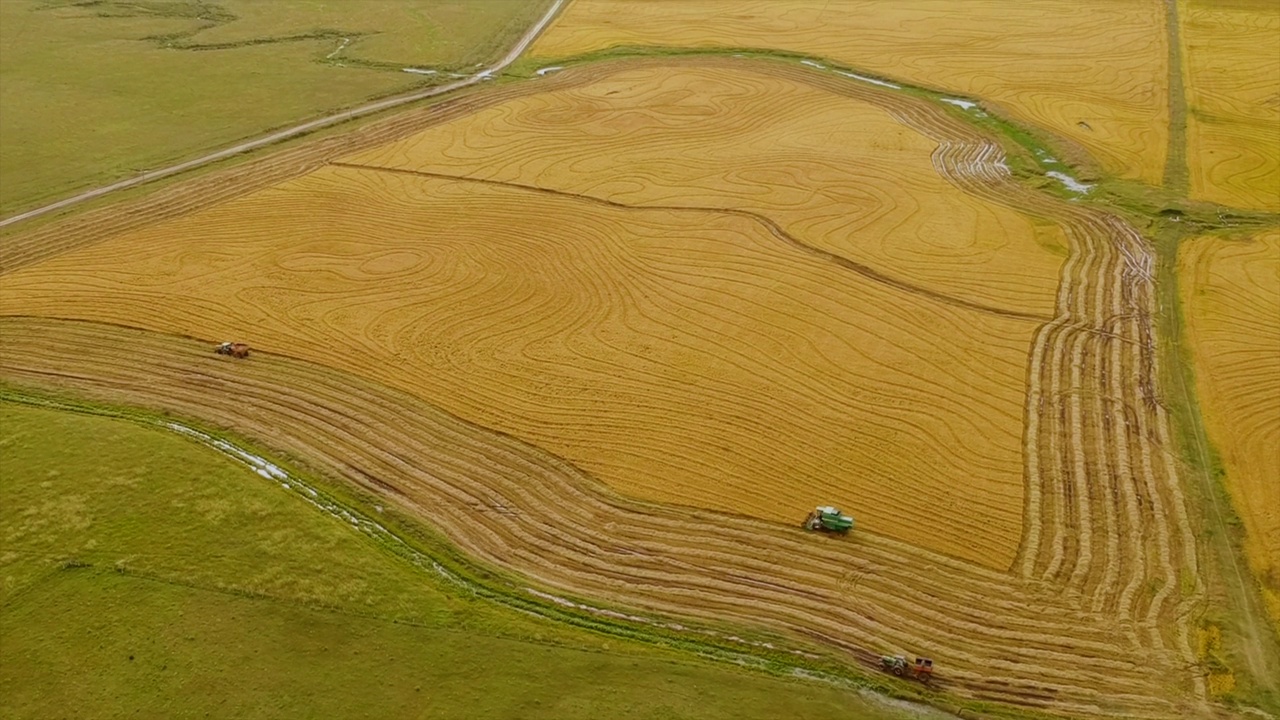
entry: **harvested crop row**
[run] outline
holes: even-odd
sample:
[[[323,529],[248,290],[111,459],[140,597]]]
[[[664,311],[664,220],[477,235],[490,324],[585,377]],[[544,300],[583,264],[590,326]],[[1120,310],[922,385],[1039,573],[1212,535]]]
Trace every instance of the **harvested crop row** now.
[[[1131,639],[1164,654],[1169,667],[1196,662],[1189,643],[1188,612],[1204,597],[1185,500],[1173,459],[1168,420],[1155,388],[1158,372],[1153,323],[1155,305],[1150,245],[1128,225],[1110,214],[1065,204],[1011,183],[996,148],[969,128],[952,122],[925,103],[894,102],[892,93],[877,92],[796,66],[777,72],[854,92],[880,96],[904,121],[938,140],[937,170],[967,191],[1062,223],[1073,248],[1059,290],[1057,319],[1043,327],[1032,354],[1028,406],[1028,528],[1044,530],[1039,538],[1029,532],[1022,553],[1024,572],[1037,567],[1047,582],[1067,582],[1084,603],[1110,614],[1118,602]],[[1107,462],[1092,468],[1082,463],[1080,450],[1090,445],[1107,447]],[[1135,516],[1132,506],[1123,514],[1113,504],[1119,497],[1144,506],[1135,526],[1119,524]],[[1125,558],[1137,558],[1123,590],[1117,584],[1123,574],[1114,566]],[[1153,596],[1137,597],[1137,588],[1152,581],[1158,588]],[[1202,677],[1192,678],[1198,697],[1205,697]],[[1192,584],[1190,592],[1178,592],[1184,572]],[[1094,560],[1094,546],[1116,551]],[[1088,418],[1110,418],[1096,427]],[[1050,432],[1031,433],[1037,426]]]
[[[973,149],[955,159],[940,155],[939,170],[976,193],[1004,192],[1010,204],[1060,217],[1074,248],[1060,288],[1058,318],[1043,327],[1034,347],[1028,405],[1028,476],[1030,500],[1027,543],[1021,552],[1023,573],[1066,585],[1104,613],[1118,607],[1132,641],[1167,651],[1184,662],[1193,662],[1185,621],[1170,625],[1168,620],[1182,617],[1203,595],[1183,492],[1171,457],[1167,419],[1155,393],[1156,357],[1152,321],[1154,305],[1151,248],[1136,232],[1114,216],[1058,204],[999,181],[1000,166],[988,162],[986,171],[975,172],[985,151]],[[1178,598],[1179,567],[1191,570],[1195,590]],[[1138,587],[1153,580],[1159,585],[1154,597],[1136,597]],[[1090,462],[1085,449],[1092,447],[1106,450]],[[1121,577],[1129,578],[1124,589],[1118,586]],[[1095,561],[1095,547],[1106,553]],[[1121,571],[1124,562],[1132,562],[1131,570]],[[986,177],[986,188],[973,179]]]
[[[707,513],[632,504],[602,493],[599,485],[568,464],[520,442],[464,423],[413,398],[322,367],[260,354],[242,364],[218,359],[202,344],[108,326],[14,318],[0,324],[9,343],[2,361],[6,379],[56,385],[116,402],[136,403],[202,418],[259,438],[414,508],[464,550],[484,562],[518,572],[547,587],[657,612],[764,625],[850,651],[865,662],[870,650],[923,651],[945,660],[947,687],[961,694],[1079,714],[1110,712],[1122,706],[1128,716],[1176,716],[1162,672],[1144,660],[1145,652],[1114,637],[1107,617],[1082,615],[1065,598],[1032,590],[871,535],[836,543],[781,527],[741,519],[707,534]],[[858,573],[854,592],[840,574],[817,569],[842,566]],[[103,353],[103,348],[128,348],[128,353]]]
[[[1034,401],[1026,405],[1028,422],[1056,433],[1028,432],[1028,457],[1039,469],[1028,474],[1027,541],[1019,568],[1045,582],[1025,584],[868,535],[856,546],[859,557],[827,557],[827,561],[854,568],[871,546],[892,548],[893,560],[875,568],[875,578],[920,565],[912,556],[930,558],[913,582],[916,590],[888,587],[862,619],[838,613],[831,622],[851,634],[822,632],[827,642],[844,648],[861,641],[908,650],[922,647],[940,657],[951,657],[965,692],[987,697],[1004,677],[1017,677],[1023,703],[1049,703],[1063,712],[1183,715],[1181,688],[1191,683],[1202,698],[1202,683],[1186,674],[1195,662],[1186,643],[1186,622],[1201,590],[1176,474],[1169,463],[1167,423],[1155,394],[1156,369],[1151,347],[1149,256],[1142,239],[1113,217],[1032,194],[1007,181],[997,147],[933,106],[801,68],[773,67],[780,75],[868,97],[940,141],[935,157],[938,169],[964,190],[1041,215],[1060,219],[1067,227],[1073,253],[1064,267],[1055,320],[1041,329],[1031,354]],[[715,613],[697,602],[720,590],[693,582],[662,596],[664,583],[648,578],[619,579],[611,563],[594,563],[556,586],[677,613]],[[1119,643],[1124,649],[1101,654],[1108,658],[1140,657],[1119,667],[1075,658],[1072,653],[1099,651],[1093,639],[1033,642],[1035,618],[1012,608],[1025,600],[1026,606],[1062,618],[1093,618],[1071,622],[1105,645]],[[769,608],[740,608],[730,598],[714,606],[725,615],[813,633],[807,621],[826,628],[821,610],[786,610],[762,620]],[[956,587],[972,588],[929,613],[895,615],[891,599],[921,593],[928,599]],[[993,661],[984,648],[1000,646],[989,635],[1018,640],[1019,653],[1033,653],[1035,663]],[[1073,448],[1107,447],[1107,462],[1078,475]],[[545,540],[565,537],[563,528],[517,552],[522,562],[558,565],[545,555]],[[1196,587],[1179,600],[1174,566],[1188,569]],[[765,568],[735,562],[733,575],[750,584]],[[1058,658],[1088,674],[1066,682],[1052,665]],[[1010,619],[1005,632],[979,610],[957,609],[991,607]],[[1111,687],[1118,704],[1110,705],[1080,687]],[[622,594],[632,581],[658,606]],[[1052,688],[1020,675],[1025,668],[1054,679]],[[57,353],[32,362],[30,369],[61,362]],[[629,547],[613,559],[617,562],[640,562]],[[577,73],[580,81],[596,68],[563,72],[557,83]],[[917,623],[940,623],[935,635],[948,645],[929,644],[936,632]],[[1137,593],[1125,591],[1155,582],[1156,594]],[[973,602],[971,594],[989,591],[991,600]],[[1132,676],[1138,666],[1159,678]],[[778,558],[756,547],[753,558]],[[194,395],[186,412],[200,416]],[[785,594],[760,600],[782,605]],[[389,475],[406,470],[394,465],[384,468]],[[973,627],[950,620],[968,617]],[[1090,539],[1077,542],[1084,527]],[[1115,563],[1137,558],[1121,569]],[[437,521],[428,506],[423,515]],[[1076,591],[1059,594],[1064,584]],[[981,638],[968,647],[966,637]]]

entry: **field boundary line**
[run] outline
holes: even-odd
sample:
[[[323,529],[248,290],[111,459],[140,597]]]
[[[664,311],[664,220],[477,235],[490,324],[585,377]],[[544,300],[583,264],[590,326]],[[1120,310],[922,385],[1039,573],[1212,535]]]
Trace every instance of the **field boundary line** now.
[[[1052,318],[1046,315],[995,308],[916,285],[884,274],[873,268],[846,257],[809,244],[795,237],[766,215],[744,209],[695,206],[661,205],[633,205],[591,195],[520,183],[397,168],[334,161],[329,166],[349,169],[399,174],[501,187],[565,198],[631,211],[701,212],[741,217],[765,226],[775,237],[796,248],[852,271],[873,281],[902,291],[973,311],[1041,323],[1049,322]]]

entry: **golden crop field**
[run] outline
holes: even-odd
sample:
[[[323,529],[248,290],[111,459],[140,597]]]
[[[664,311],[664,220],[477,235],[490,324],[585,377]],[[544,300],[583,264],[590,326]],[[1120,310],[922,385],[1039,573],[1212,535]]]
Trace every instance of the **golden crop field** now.
[[[423,400],[328,366],[262,352],[243,362],[215,357],[200,340],[104,324],[29,318],[0,318],[0,332],[7,340],[0,364],[5,379],[46,384],[101,402],[142,405],[269,439],[272,446],[328,470],[396,506],[415,510],[470,557],[520,574],[519,583],[629,608],[643,619],[657,613],[678,615],[694,639],[707,630],[683,622],[731,623],[791,632],[778,648],[792,648],[797,637],[819,642],[865,665],[869,651],[928,652],[941,667],[936,692],[1048,711],[1062,717],[1184,718],[1196,707],[1185,698],[1181,674],[1164,669],[1165,652],[1124,630],[1139,619],[1082,611],[1076,594],[1035,591],[1018,578],[931,553],[864,530],[839,540],[804,535],[798,528],[678,507],[641,504],[599,493],[595,483],[577,468],[521,440],[462,420]]]
[[[995,567],[1008,567],[1020,537],[1023,501],[1020,439],[1025,359],[1034,323],[970,311],[883,285],[780,242],[756,221],[704,211],[630,210],[510,188],[367,169],[332,168],[235,201],[6,275],[4,312],[115,322],[209,338],[244,337],[258,347],[352,370],[412,392],[483,425],[511,433],[568,458],[623,493],[646,499],[717,508],[792,524],[816,503],[838,502],[856,512],[866,528]],[[914,530],[927,519],[928,538]]]
[[[902,124],[884,109],[852,97],[744,67],[704,64],[685,68],[653,67],[611,73],[590,84],[519,97],[382,147],[342,159],[347,163],[542,187],[634,206],[738,209],[768,217],[798,242],[848,258],[905,285],[976,306],[1017,315],[1047,315],[1052,311],[1059,270],[1067,250],[1060,228],[972,196],[939,175],[931,156],[937,142]]]
[[[1198,0],[1183,0],[1180,4],[1184,72],[1188,106],[1187,131],[1187,153],[1193,197],[1242,208],[1280,211],[1280,50],[1280,5],[1265,0],[1224,3]]]
[[[1158,0],[1029,0],[1022,2],[930,0],[899,0],[889,3],[872,0],[752,0],[728,6],[715,0],[648,1],[644,0],[577,0],[534,46],[533,54],[550,59],[626,45],[769,48],[812,54],[899,80],[962,94],[1004,107],[1012,116],[1079,143],[1093,153],[1106,171],[1156,184],[1162,178],[1168,139],[1168,59],[1163,3]]]
[[[1220,452],[1227,487],[1245,528],[1246,548],[1251,567],[1260,579],[1273,621],[1280,625],[1280,482],[1280,342],[1280,230],[1273,230],[1247,240],[1202,237],[1188,243],[1180,252],[1180,284],[1195,363],[1197,387],[1210,440]]]
[[[517,592],[564,593],[575,612],[593,601],[652,617],[666,633],[699,632],[687,620],[770,632],[770,652],[827,652],[838,664],[879,670],[879,653],[926,654],[939,660],[939,692],[976,703],[1010,704],[1071,717],[1175,718],[1203,714],[1209,695],[1192,640],[1206,590],[1164,405],[1148,395],[1159,376],[1153,246],[1117,214],[1037,190],[1012,176],[997,138],[936,101],[790,62],[730,56],[608,60],[484,88],[164,189],[148,197],[35,228],[4,245],[0,376],[105,402],[161,409],[254,438],[422,519]],[[806,534],[796,524],[816,503],[837,503],[860,521],[848,538]],[[237,361],[209,352],[217,340],[248,341],[255,353]]]

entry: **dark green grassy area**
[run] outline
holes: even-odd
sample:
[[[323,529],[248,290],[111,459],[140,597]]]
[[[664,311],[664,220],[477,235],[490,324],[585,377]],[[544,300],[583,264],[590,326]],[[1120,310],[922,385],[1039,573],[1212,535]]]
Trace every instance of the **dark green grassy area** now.
[[[222,0],[3,0],[0,4],[0,158],[0,217],[191,157],[376,98],[449,80],[446,73],[498,58],[546,8],[550,0],[425,0],[413,4],[372,0]],[[401,72],[404,66],[438,68],[441,75],[427,76]]]
[[[683,652],[553,621],[497,604],[415,566],[350,526],[240,464],[192,440],[130,421],[0,402],[0,715],[6,717],[288,717],[771,718],[783,716],[889,718],[903,715],[847,689],[740,669]]]
[[[593,718],[775,718],[798,712],[808,717],[884,717],[847,693],[686,662],[658,659],[606,641],[591,647],[542,644],[444,627],[396,624],[377,617],[354,617],[271,600],[161,583],[101,569],[64,569],[25,595],[23,602],[0,616],[0,633],[6,656],[18,659],[21,666],[0,668],[0,695],[14,716],[54,718],[75,707],[77,716],[232,717]]]

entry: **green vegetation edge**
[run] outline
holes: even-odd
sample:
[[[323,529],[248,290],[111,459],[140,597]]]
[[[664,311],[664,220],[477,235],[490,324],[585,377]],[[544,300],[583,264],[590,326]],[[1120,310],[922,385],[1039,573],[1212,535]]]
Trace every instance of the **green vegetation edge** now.
[[[166,425],[177,424],[264,459],[288,473],[292,491],[332,514],[345,512],[365,523],[377,523],[386,533],[364,536],[381,550],[430,574],[435,582],[488,603],[610,637],[633,641],[695,659],[787,679],[802,678],[849,690],[871,692],[894,700],[925,704],[960,717],[1018,718],[1034,719],[1051,716],[985,702],[957,700],[939,692],[863,670],[825,648],[739,627],[672,620],[647,613],[643,623],[624,620],[629,610],[553,590],[541,598],[528,590],[545,590],[466,557],[438,533],[418,520],[343,480],[331,476],[296,457],[267,448],[253,440],[194,419],[141,408],[95,402],[57,390],[0,381],[0,402],[125,420],[152,429],[166,431]],[[255,593],[232,590],[231,594],[255,599]],[[679,625],[680,631],[663,628],[664,624]],[[70,570],[78,565],[74,559],[68,561]],[[553,596],[578,608],[548,598]]]

